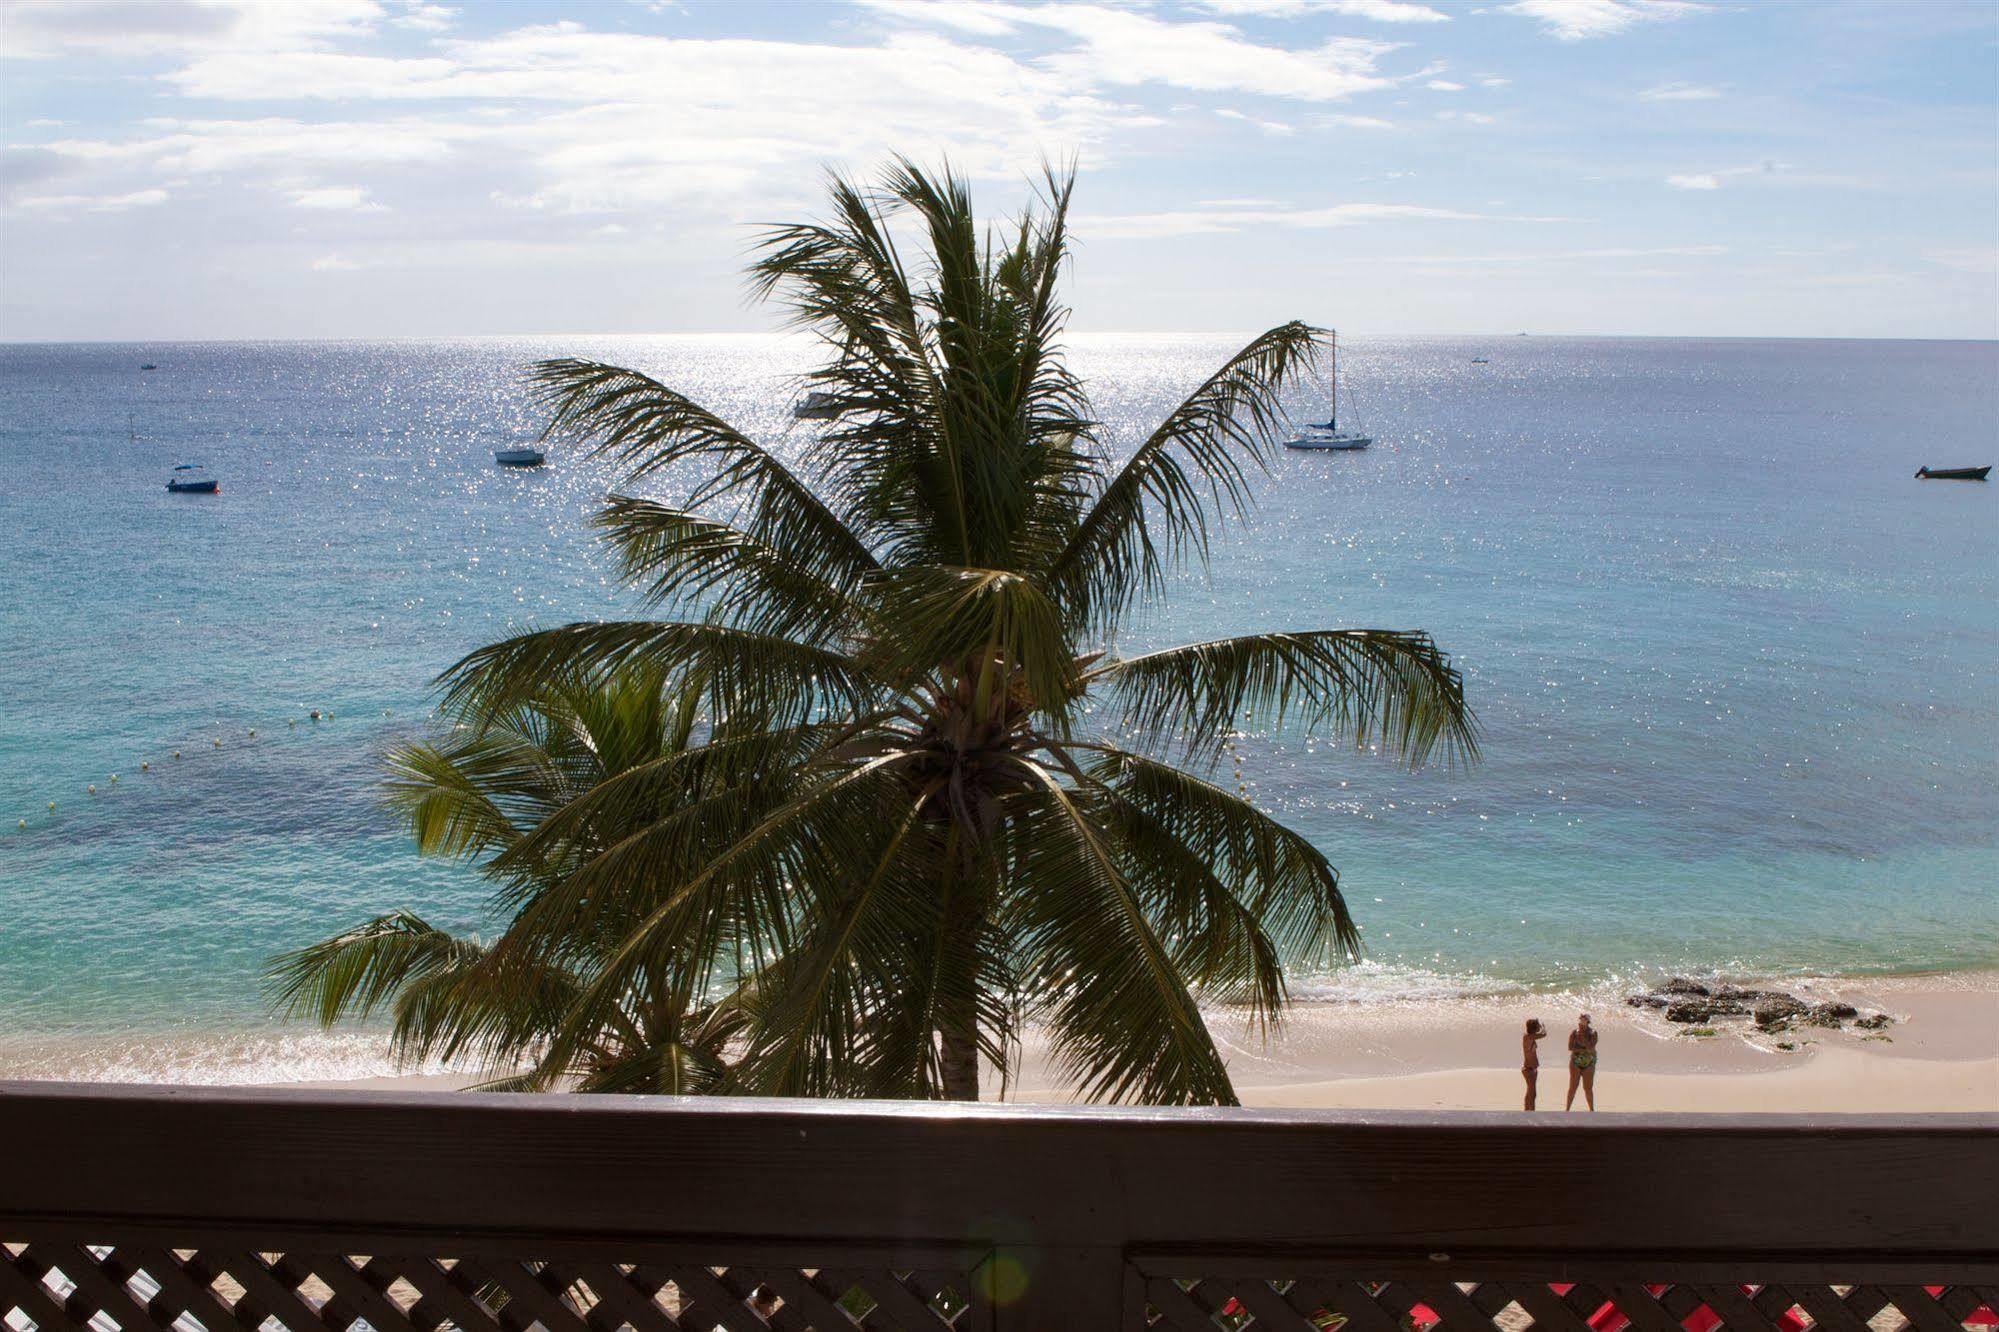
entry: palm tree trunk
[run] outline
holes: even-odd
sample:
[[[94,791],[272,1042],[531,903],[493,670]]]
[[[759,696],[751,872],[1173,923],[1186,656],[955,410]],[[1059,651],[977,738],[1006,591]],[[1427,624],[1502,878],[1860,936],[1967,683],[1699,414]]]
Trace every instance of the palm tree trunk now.
[[[939,1037],[943,1099],[973,1101],[979,1099],[979,1071],[975,979],[978,974],[977,950],[980,942],[982,909],[969,874],[950,873],[945,886],[943,955],[945,975],[940,977]],[[957,831],[954,827],[947,855],[956,851]]]
[[[941,1057],[944,1099],[974,1101],[979,1098],[979,1072],[976,1034],[968,1023],[955,1021],[941,1032]]]

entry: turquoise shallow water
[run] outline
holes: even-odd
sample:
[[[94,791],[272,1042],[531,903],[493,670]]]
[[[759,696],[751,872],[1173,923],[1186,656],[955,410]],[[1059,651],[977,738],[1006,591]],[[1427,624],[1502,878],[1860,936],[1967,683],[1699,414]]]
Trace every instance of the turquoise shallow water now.
[[[1999,965],[1999,486],[1913,482],[1916,466],[1999,462],[1999,345],[1663,340],[1342,340],[1374,450],[1279,458],[1255,523],[1218,541],[1213,577],[1187,576],[1127,647],[1257,628],[1358,624],[1429,628],[1464,664],[1485,728],[1485,762],[1472,773],[1407,773],[1323,744],[1247,737],[1243,769],[1258,798],[1320,842],[1340,867],[1371,947],[1365,968],[1300,980],[1302,993],[1379,998],[1605,982],[1643,968],[1835,973]],[[564,453],[537,474],[495,469],[489,448],[534,429],[515,372],[541,354],[597,355],[651,368],[763,437],[798,442],[785,408],[801,349],[768,339],[679,338],[391,343],[0,347],[0,1062],[6,1072],[182,1077],[324,1076],[376,1071],[375,1043],[274,1032],[263,1022],[254,976],[264,957],[382,909],[409,904],[454,927],[484,924],[482,888],[465,870],[416,859],[377,803],[381,749],[424,723],[430,678],[463,651],[523,625],[618,613],[622,601],[584,522],[612,474]],[[1075,348],[1115,446],[1127,446],[1230,349],[1221,337],[1097,337]],[[216,498],[166,495],[168,466],[204,460],[224,485]]]

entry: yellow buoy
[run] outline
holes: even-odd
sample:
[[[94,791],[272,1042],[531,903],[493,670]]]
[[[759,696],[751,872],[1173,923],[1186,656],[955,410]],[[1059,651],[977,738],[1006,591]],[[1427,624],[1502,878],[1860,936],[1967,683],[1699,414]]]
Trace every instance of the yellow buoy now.
[[[178,749],[173,752],[173,758],[177,759],[181,758],[181,753]]]
[[[248,733],[249,737],[253,737],[257,734],[254,728],[249,728]]]
[[[110,777],[111,783],[116,783],[119,779],[118,774],[114,773]]]
[[[95,794],[97,787],[93,784],[89,784],[87,787],[87,792],[91,794]]]
[[[24,829],[26,826],[25,818],[18,821],[18,826]]]
[[[49,801],[47,807],[50,812],[54,811],[56,807],[55,801]]]
[[[143,760],[141,765],[142,771],[149,771],[149,762]]]
[[[212,746],[216,748],[220,748],[220,742],[219,738],[212,740]]]

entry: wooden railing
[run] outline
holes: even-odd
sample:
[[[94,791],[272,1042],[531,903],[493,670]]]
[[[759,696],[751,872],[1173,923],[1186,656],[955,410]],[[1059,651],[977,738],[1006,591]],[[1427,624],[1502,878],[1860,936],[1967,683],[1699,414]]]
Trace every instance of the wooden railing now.
[[[0,1083],[0,1315],[11,1328],[427,1332],[617,1332],[891,1329],[1288,1329],[1630,1332],[1951,1329],[1999,1310],[1999,1116],[1850,1117],[1411,1114],[1148,1110],[470,1094],[320,1093]]]

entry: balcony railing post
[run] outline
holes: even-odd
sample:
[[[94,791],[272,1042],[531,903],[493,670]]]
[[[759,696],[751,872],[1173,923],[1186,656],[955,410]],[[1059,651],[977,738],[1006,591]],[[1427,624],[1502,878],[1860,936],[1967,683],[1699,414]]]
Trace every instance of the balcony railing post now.
[[[996,1275],[994,1332],[1111,1332],[1123,1326],[1124,1268],[1122,1249],[1106,1247],[1074,1247],[1050,1244],[1015,1250],[1001,1249],[993,1256]]]

